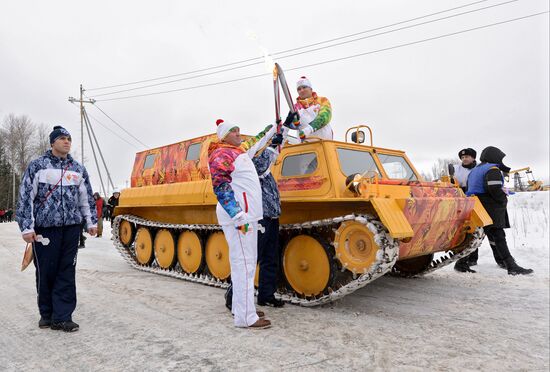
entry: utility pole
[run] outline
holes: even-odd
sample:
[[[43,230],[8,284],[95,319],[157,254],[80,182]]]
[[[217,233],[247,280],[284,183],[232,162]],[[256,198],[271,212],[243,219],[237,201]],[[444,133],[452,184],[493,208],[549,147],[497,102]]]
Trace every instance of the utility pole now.
[[[80,106],[81,126],[81,137],[82,165],[84,165],[84,129],[86,129],[92,152],[97,169],[100,182],[103,193],[107,196],[106,190],[104,186],[103,179],[101,172],[101,168],[96,153],[95,148],[97,147],[99,154],[107,175],[107,191],[110,184],[114,189],[114,185],[105,160],[102,153],[99,143],[95,135],[95,133],[89,119],[86,108],[84,107],[84,103],[94,104],[96,102],[94,99],[84,100],[84,90],[81,83],[80,85],[80,99],[76,100],[73,96],[67,99],[72,103],[79,102]]]
[[[16,194],[15,186],[16,182],[15,171],[15,167],[12,167],[12,175],[13,173],[12,180],[12,208],[15,214],[16,206],[16,199],[15,192]]]
[[[96,101],[92,99],[88,100],[84,100],[83,97],[84,90],[81,83],[80,86],[80,99],[78,100],[73,97],[69,97],[68,100],[70,103],[79,102],[80,104],[80,108],[81,130],[81,163],[84,167],[84,108],[83,104],[85,103],[89,103],[94,104]]]

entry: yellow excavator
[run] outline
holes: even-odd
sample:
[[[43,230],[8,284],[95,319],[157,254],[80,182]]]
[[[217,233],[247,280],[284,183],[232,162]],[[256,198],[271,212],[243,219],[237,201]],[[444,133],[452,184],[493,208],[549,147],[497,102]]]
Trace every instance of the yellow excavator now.
[[[510,176],[513,176],[514,184],[514,189],[516,192],[531,191],[541,191],[544,189],[543,182],[539,180],[535,180],[532,171],[529,166],[524,168],[513,170],[508,173],[507,182]]]

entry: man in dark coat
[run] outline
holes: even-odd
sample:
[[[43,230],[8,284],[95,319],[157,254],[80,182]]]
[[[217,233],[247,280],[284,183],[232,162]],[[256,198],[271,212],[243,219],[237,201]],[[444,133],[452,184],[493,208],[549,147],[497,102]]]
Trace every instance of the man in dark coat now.
[[[109,198],[107,203],[109,208],[109,216],[112,216],[115,208],[118,206],[119,202],[120,192],[117,190],[119,189],[115,189],[111,197]]]
[[[494,224],[484,227],[484,230],[490,242],[494,244],[495,251],[499,256],[498,258],[503,262],[510,275],[520,275],[531,274],[533,270],[523,268],[516,263],[509,250],[507,244],[504,229],[510,227],[507,211],[507,195],[503,189],[504,182],[503,173],[508,173],[511,169],[503,164],[503,158],[507,155],[499,149],[490,145],[482,151],[480,158],[481,163],[475,168],[471,172],[468,178],[468,187],[467,196],[476,195],[492,219]]]

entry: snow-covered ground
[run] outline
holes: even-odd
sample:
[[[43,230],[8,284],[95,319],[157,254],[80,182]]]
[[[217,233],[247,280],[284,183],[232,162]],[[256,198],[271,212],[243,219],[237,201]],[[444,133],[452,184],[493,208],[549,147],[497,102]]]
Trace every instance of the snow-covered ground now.
[[[229,314],[223,304],[223,290],[136,271],[128,267],[112,246],[108,233],[102,238],[88,238],[87,248],[79,252],[77,280],[78,305],[73,319],[81,325],[80,331],[73,334],[39,329],[33,266],[21,273],[19,269],[24,246],[15,223],[0,225],[0,317],[0,370],[49,370],[53,371],[122,370],[372,370],[422,371],[427,370],[508,370],[549,371],[549,196],[547,192],[517,194],[510,197],[509,210],[513,228],[507,231],[511,251],[521,265],[533,268],[536,274],[526,277],[511,277],[496,266],[486,242],[482,245],[477,274],[459,274],[448,267],[422,278],[408,279],[384,277],[335,304],[310,309],[287,305],[281,309],[263,308],[274,325],[270,330],[254,331],[234,328]]]

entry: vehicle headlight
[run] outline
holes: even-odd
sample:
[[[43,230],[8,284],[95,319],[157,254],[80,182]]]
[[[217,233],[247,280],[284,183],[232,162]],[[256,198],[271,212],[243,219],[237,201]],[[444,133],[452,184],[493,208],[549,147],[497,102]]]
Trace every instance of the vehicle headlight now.
[[[349,190],[356,195],[360,195],[360,191],[361,175],[357,173],[351,175],[346,178],[345,184],[348,190]]]

